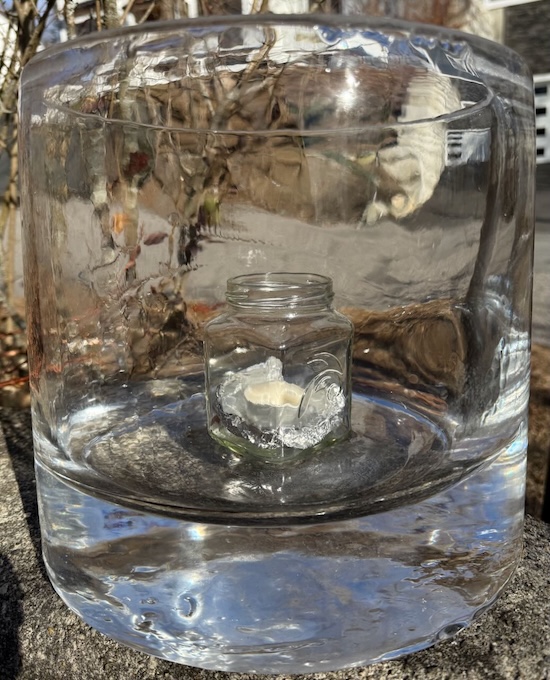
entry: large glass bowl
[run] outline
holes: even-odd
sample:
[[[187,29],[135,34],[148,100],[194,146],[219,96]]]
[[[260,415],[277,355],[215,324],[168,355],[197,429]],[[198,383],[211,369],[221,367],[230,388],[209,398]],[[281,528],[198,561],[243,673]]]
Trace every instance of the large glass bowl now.
[[[97,627],[129,643],[179,661],[240,670],[299,671],[306,662],[319,669],[369,661],[429,643],[452,621],[464,622],[493,599],[511,573],[519,555],[528,392],[534,154],[532,82],[520,58],[504,48],[463,34],[380,19],[322,16],[249,16],[144,26],[89,37],[43,52],[24,71],[21,102],[22,196],[34,431],[46,559],[56,587],[70,604]],[[224,311],[227,280],[239,275],[306,272],[331,278],[336,310],[355,325],[351,359],[351,434],[282,465],[211,439],[205,417],[203,335],[205,324]],[[447,566],[463,607],[442,603],[428,585],[409,600],[413,620],[423,597],[440,613],[422,632],[389,632],[369,644],[363,617],[379,609],[393,622],[396,604],[362,606],[354,632],[322,635],[315,626],[344,615],[345,607],[286,603],[287,622],[305,616],[316,631],[282,634],[275,622],[263,636],[244,614],[235,614],[235,634],[185,623],[180,644],[176,625],[134,624],[148,597],[158,601],[157,581],[139,582],[119,618],[104,614],[115,595],[113,554],[129,554],[119,565],[132,584],[136,569],[151,567],[142,553],[168,527],[187,536],[176,540],[185,563],[165,556],[169,575],[205,570],[218,552],[230,524],[239,537],[228,549],[232,565],[249,563],[253,545],[259,580],[275,578],[283,593],[293,579],[278,563],[286,553],[323,561],[321,588],[340,587],[334,561],[347,555],[343,542],[321,549],[318,537],[349,531],[350,522],[359,547],[379,541],[382,556],[393,531],[402,534],[404,572],[394,583],[408,582],[410,569],[422,570],[426,531],[442,555],[463,551],[472,574],[496,573],[491,587],[457,585],[459,567]],[[374,557],[352,550],[353,573],[379,594],[385,589],[370,572]],[[269,549],[266,537],[289,526],[288,543]],[[246,589],[245,567],[223,587]],[[249,660],[267,645],[278,647],[265,662]],[[86,556],[100,552],[107,562],[92,569]],[[203,547],[200,558],[191,548],[190,530]],[[275,336],[285,322],[266,319]],[[261,611],[280,606],[267,596]],[[241,340],[237,351],[246,354],[252,347]]]

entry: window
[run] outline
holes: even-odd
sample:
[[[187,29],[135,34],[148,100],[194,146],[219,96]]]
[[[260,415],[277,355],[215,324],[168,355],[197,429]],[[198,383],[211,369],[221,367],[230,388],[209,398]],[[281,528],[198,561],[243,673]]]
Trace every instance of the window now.
[[[537,75],[534,78],[535,111],[536,115],[536,145],[537,163],[546,163],[550,162],[550,73]]]

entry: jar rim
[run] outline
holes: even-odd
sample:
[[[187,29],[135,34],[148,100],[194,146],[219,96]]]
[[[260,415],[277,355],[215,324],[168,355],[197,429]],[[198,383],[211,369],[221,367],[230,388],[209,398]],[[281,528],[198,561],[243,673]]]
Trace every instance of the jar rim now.
[[[266,309],[327,306],[333,298],[333,288],[332,279],[321,274],[304,272],[265,272],[240,275],[229,279],[227,283],[226,299],[229,304],[239,308],[264,310]]]

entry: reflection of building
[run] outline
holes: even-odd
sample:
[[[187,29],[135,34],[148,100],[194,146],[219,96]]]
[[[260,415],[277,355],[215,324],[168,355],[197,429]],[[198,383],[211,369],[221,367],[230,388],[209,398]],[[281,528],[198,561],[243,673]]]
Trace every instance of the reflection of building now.
[[[534,78],[535,86],[536,127],[536,140],[537,162],[542,163],[550,162],[550,73],[536,75]]]
[[[536,119],[536,136],[537,164],[550,163],[550,10],[550,0],[539,0],[539,1],[515,7],[509,7],[506,11],[506,27],[505,44],[517,52],[523,57],[534,74]]]
[[[341,0],[343,14],[366,14],[374,16],[388,16],[414,22],[435,24],[476,34],[491,39],[499,39],[500,33],[501,16],[499,12],[491,12],[482,0],[345,0]]]
[[[446,135],[446,166],[453,166],[462,165],[467,163],[484,162],[488,160],[490,155],[490,129],[466,129],[464,130],[447,130]]]

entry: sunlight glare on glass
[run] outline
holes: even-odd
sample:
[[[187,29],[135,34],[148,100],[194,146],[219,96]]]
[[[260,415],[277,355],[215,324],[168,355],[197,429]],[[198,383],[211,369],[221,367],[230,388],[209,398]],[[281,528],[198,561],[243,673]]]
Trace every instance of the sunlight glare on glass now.
[[[348,71],[345,78],[345,88],[340,93],[338,97],[340,103],[346,111],[353,106],[356,100],[358,83],[352,72]]]

